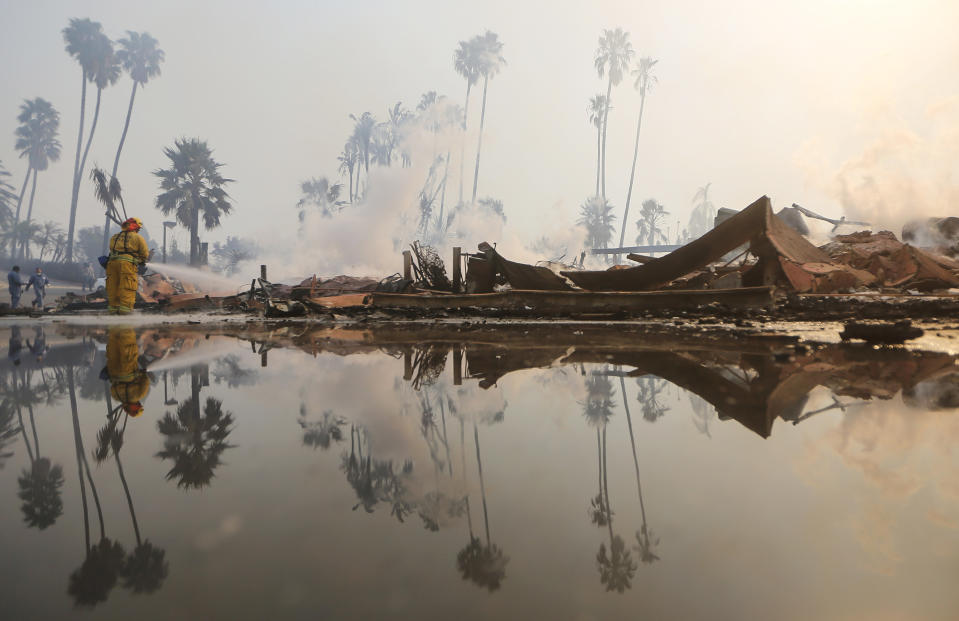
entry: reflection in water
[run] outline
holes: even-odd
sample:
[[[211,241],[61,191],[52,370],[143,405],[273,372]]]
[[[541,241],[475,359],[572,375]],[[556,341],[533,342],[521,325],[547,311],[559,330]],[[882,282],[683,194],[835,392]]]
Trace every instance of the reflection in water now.
[[[887,399],[900,394],[908,407],[949,409],[958,403],[952,355],[898,351],[881,353],[855,347],[823,347],[775,357],[767,346],[700,342],[626,346],[615,340],[586,346],[529,342],[517,344],[487,333],[475,342],[460,337],[432,340],[400,334],[337,339],[335,330],[319,336],[300,332],[290,343],[264,344],[253,354],[281,344],[340,355],[377,350],[389,356],[401,380],[392,385],[392,412],[378,413],[382,418],[405,417],[403,442],[388,437],[395,429],[353,412],[338,402],[324,408],[301,394],[296,427],[283,428],[290,439],[338,461],[328,469],[353,497],[341,507],[354,521],[379,511],[402,523],[422,524],[428,535],[454,529],[468,537],[443,551],[447,571],[501,599],[526,579],[514,565],[506,582],[510,557],[494,536],[494,531],[515,555],[520,553],[509,540],[510,497],[502,495],[502,452],[496,453],[496,425],[505,420],[506,405],[497,385],[506,375],[528,369],[569,369],[563,382],[583,388],[569,402],[579,409],[588,428],[589,456],[596,436],[596,476],[575,489],[574,519],[590,539],[585,553],[577,552],[592,589],[625,594],[637,582],[660,578],[660,540],[652,530],[670,527],[655,512],[664,504],[660,469],[642,433],[667,427],[673,417],[665,395],[672,385],[687,390],[694,427],[708,438],[729,419],[766,439],[779,418],[796,425],[819,413],[833,411],[851,426],[859,420],[850,414],[867,399]],[[164,414],[155,422],[162,448],[149,462],[184,491],[210,487],[236,437],[237,418],[213,392],[244,389],[261,380],[260,370],[247,368],[241,355],[230,353],[204,359],[197,353],[206,339],[196,333],[111,327],[60,344],[38,325],[25,345],[21,329],[11,330],[8,353],[0,370],[0,469],[23,444],[25,461],[18,463],[17,493],[26,527],[44,530],[64,521],[64,488],[79,484],[79,495],[84,534],[84,555],[68,578],[68,594],[78,607],[92,607],[107,601],[116,585],[134,594],[157,593],[165,583],[176,551],[169,540],[161,548],[142,534],[134,498],[147,503],[136,448],[124,448],[127,431],[141,424],[152,383],[162,377]],[[65,406],[69,399],[78,477],[67,477],[55,459],[42,411]],[[101,423],[92,452],[84,444],[78,400],[96,402]],[[113,517],[108,530],[104,517],[129,516],[134,542],[117,540]],[[832,393],[832,404],[814,408],[809,394],[819,386]],[[681,562],[682,538],[669,531],[669,561]],[[109,494],[102,478],[114,470],[120,482]],[[617,487],[617,468],[624,474],[631,459],[633,472]],[[122,489],[126,509],[109,507]],[[588,496],[588,526],[578,514]],[[188,397],[178,381],[190,376]],[[150,456],[157,439],[150,423]],[[471,509],[482,510],[482,528]],[[158,386],[150,404],[160,403]],[[831,440],[846,448],[846,437]]]
[[[210,384],[205,378],[210,368],[206,365],[194,365],[191,369],[191,396],[178,405],[175,415],[167,411],[156,425],[164,440],[163,449],[156,455],[163,460],[171,460],[173,464],[166,476],[167,480],[177,480],[177,486],[187,489],[199,489],[209,485],[214,477],[216,468],[222,464],[221,457],[226,450],[235,446],[227,443],[234,421],[233,414],[223,409],[221,400],[208,396],[201,410],[200,390],[202,386]]]

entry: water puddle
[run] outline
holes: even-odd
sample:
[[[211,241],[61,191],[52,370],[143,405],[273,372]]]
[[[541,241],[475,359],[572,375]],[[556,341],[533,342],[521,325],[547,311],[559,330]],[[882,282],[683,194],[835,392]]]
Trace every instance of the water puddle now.
[[[24,325],[0,328],[7,350],[0,362],[0,572],[5,618],[187,619],[376,618],[686,619],[953,618],[959,602],[953,582],[959,558],[959,368],[948,353],[831,345],[798,347],[787,340],[629,333],[600,326],[403,327]]]

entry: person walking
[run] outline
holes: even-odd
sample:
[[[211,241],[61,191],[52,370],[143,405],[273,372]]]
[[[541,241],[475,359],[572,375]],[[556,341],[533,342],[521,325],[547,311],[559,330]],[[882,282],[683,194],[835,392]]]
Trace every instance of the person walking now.
[[[14,265],[8,275],[8,283],[11,300],[11,308],[14,309],[18,308],[21,295],[25,285],[20,274],[20,268],[18,265]]]
[[[91,263],[87,262],[84,266],[82,274],[82,290],[85,291],[89,288],[92,292],[96,280],[94,270]]]
[[[35,298],[32,303],[32,307],[43,313],[44,307],[45,288],[49,285],[49,280],[43,273],[42,269],[38,266],[34,275],[31,276],[27,284],[28,289],[32,286],[35,292]]]
[[[110,252],[106,269],[107,273],[106,284],[109,314],[128,314],[133,311],[138,287],[138,267],[149,260],[150,252],[147,243],[138,233],[142,226],[142,220],[132,217],[122,223],[122,231],[112,236],[109,244]]]

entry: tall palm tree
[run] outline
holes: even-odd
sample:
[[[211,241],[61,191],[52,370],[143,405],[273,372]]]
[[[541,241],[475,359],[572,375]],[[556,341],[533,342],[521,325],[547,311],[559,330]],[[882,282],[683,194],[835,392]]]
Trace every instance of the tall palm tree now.
[[[224,186],[234,181],[222,176],[219,169],[224,165],[213,159],[213,153],[207,143],[196,138],[175,140],[175,148],[165,148],[164,153],[170,161],[170,168],[156,170],[153,174],[159,178],[162,192],[156,199],[156,205],[165,216],[175,212],[176,219],[190,231],[190,266],[199,265],[199,230],[201,214],[205,229],[209,230],[219,226],[221,215],[230,214],[233,208]]]
[[[597,161],[596,184],[595,195],[599,197],[600,193],[601,159],[601,140],[606,108],[606,97],[600,93],[590,98],[588,109],[589,122],[597,129]]]
[[[364,112],[358,117],[352,114],[349,116],[354,122],[354,128],[351,138],[357,146],[359,156],[360,160],[363,164],[363,170],[366,174],[366,185],[368,188],[369,180],[369,166],[371,153],[376,125],[375,117],[369,112]],[[359,195],[359,176],[358,174],[357,192]]]
[[[11,175],[0,160],[0,229],[6,230],[14,223],[13,208],[14,203],[17,199],[14,189],[7,180]]]
[[[629,40],[629,34],[620,27],[613,30],[605,29],[599,40],[599,44],[594,61],[594,65],[600,78],[608,77],[602,135],[602,157],[601,196],[606,197],[606,143],[612,87],[620,83],[628,67],[634,51]]]
[[[692,200],[694,208],[690,218],[689,227],[689,232],[692,237],[696,238],[701,236],[713,228],[713,224],[716,214],[716,208],[709,198],[710,182],[699,188],[695,194]]]
[[[89,19],[72,18],[68,26],[62,31],[67,53],[77,60],[82,69],[82,81],[80,115],[74,170],[66,253],[66,261],[73,261],[73,246],[79,190],[86,158],[95,129],[102,89],[116,81],[119,76],[119,69],[110,39],[102,32],[102,25]],[[85,151],[83,145],[87,82],[96,82],[98,93],[96,109]]]
[[[13,226],[18,226],[27,183],[32,171],[33,178],[26,221],[31,221],[36,188],[38,172],[46,170],[51,162],[59,161],[62,147],[58,139],[59,113],[50,102],[39,97],[31,100],[25,100],[21,107],[17,119],[20,124],[15,132],[17,138],[15,146],[21,158],[26,158],[28,162],[27,174],[17,202]],[[24,254],[28,240],[21,239],[20,255]],[[10,252],[16,256],[16,248],[12,248]]]
[[[638,154],[638,144],[646,96],[652,83],[656,82],[656,77],[652,75],[652,68],[658,61],[648,57],[643,57],[638,62],[633,72],[635,78],[634,87],[640,91],[641,102],[634,145],[634,151],[626,202],[622,223],[619,247],[623,246],[625,235],[625,228],[628,216]]]
[[[637,244],[641,244],[645,242],[648,245],[654,245],[659,242],[666,242],[667,238],[661,228],[661,224],[663,220],[668,213],[661,204],[653,199],[647,199],[642,205],[640,213],[640,218],[636,223],[638,230],[638,234],[636,240]]]
[[[465,79],[467,85],[462,126],[463,138],[461,145],[459,192],[459,203],[463,204],[463,183],[465,176],[464,168],[465,156],[465,138],[468,121],[468,113],[471,90],[480,77],[479,64],[479,51],[476,43],[477,39],[475,38],[469,41],[461,41],[454,52],[453,61],[455,71]]]
[[[116,53],[117,60],[130,77],[132,82],[131,93],[122,133],[113,165],[111,178],[116,178],[121,153],[125,143],[131,119],[133,106],[138,87],[144,86],[151,79],[160,75],[160,65],[165,57],[164,51],[158,47],[158,41],[146,32],[140,33],[132,31],[127,31],[127,37],[117,40],[119,47]],[[104,223],[103,244],[103,252],[106,253],[109,237],[110,218],[107,216]]]
[[[349,180],[349,202],[352,203],[354,199],[354,184],[353,175],[358,163],[358,149],[355,142],[351,139],[346,142],[343,151],[336,157],[340,163],[338,168],[339,172],[348,174]]]
[[[301,183],[301,191],[303,195],[297,205],[299,209],[299,218],[301,222],[305,219],[307,206],[312,205],[318,207],[325,218],[333,215],[343,203],[339,198],[343,185],[339,183],[332,183],[325,177],[310,179]]]
[[[595,196],[586,200],[580,207],[580,217],[577,223],[586,229],[587,235],[585,242],[588,248],[606,248],[612,238],[614,229],[612,224],[616,217],[612,212],[613,207],[606,199],[600,196]]]
[[[476,45],[478,50],[478,70],[484,81],[480,124],[474,174],[472,197],[472,203],[476,200],[482,141],[485,118],[488,84],[490,78],[495,76],[506,63],[505,59],[502,54],[503,44],[498,38],[497,34],[487,30],[484,35],[476,37],[477,41]]]

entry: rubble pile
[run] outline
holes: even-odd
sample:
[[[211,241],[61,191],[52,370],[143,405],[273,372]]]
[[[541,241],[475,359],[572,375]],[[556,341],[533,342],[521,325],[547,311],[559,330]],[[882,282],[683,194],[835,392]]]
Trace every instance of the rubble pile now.
[[[853,234],[836,236],[833,241],[820,247],[832,260],[869,273],[875,277],[875,288],[909,291],[932,291],[959,287],[959,279],[956,275],[959,270],[959,262],[934,252],[923,250],[901,242],[889,231],[861,231]]]

